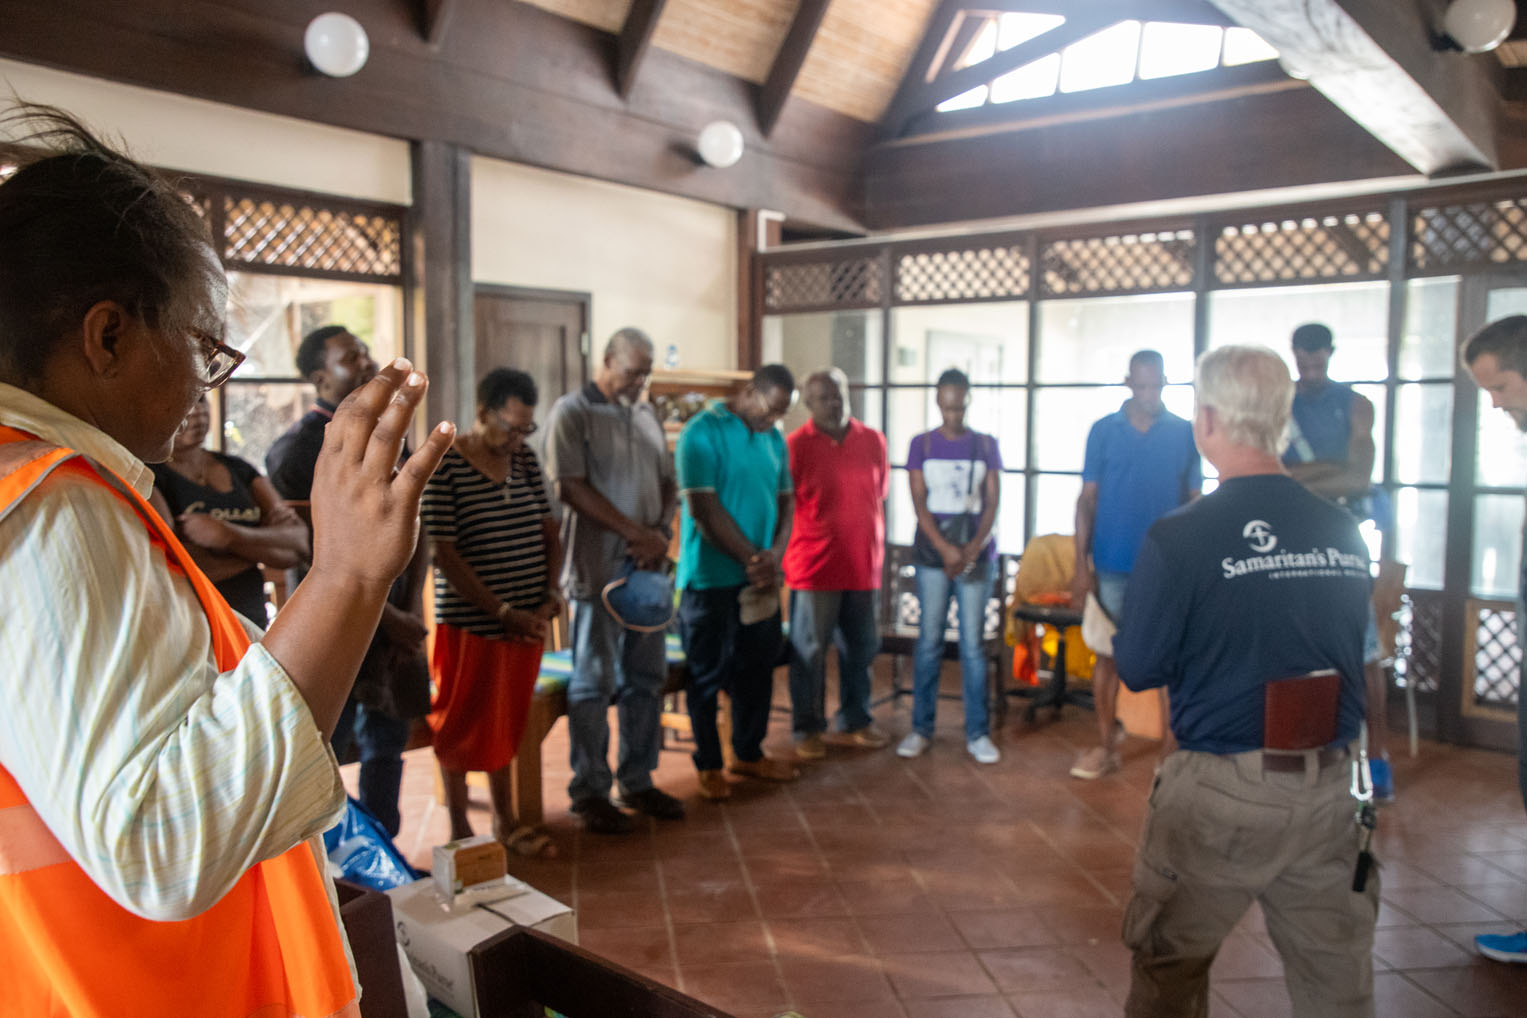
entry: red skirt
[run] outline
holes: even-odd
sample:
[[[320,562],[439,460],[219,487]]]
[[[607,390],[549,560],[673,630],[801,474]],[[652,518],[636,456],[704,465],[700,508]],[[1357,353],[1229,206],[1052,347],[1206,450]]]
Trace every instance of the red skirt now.
[[[449,772],[496,771],[511,763],[523,734],[543,652],[542,644],[484,638],[447,624],[437,624],[430,666],[437,689],[428,722],[433,734],[433,748],[440,765]]]

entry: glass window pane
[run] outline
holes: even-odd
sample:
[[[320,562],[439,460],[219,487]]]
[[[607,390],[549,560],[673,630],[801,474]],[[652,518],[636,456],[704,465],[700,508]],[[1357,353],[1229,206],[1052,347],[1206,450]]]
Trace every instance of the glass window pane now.
[[[1406,585],[1410,587],[1440,590],[1443,584],[1448,494],[1445,490],[1425,490],[1413,488],[1400,488],[1395,495],[1396,519],[1396,538],[1395,551],[1397,560],[1408,565]]]
[[[1094,422],[1106,415],[1117,411],[1131,394],[1123,385],[1092,388],[1040,388],[1035,390],[1035,468],[1042,470],[1066,470],[1078,472],[1082,470],[1087,437]]]
[[[888,544],[911,546],[917,525],[910,492],[908,473],[905,469],[897,468],[892,470],[889,483],[890,491],[887,507],[886,531]]]
[[[888,419],[887,434],[888,456],[891,463],[904,465],[912,438],[936,425],[939,420],[936,403],[935,390],[931,387],[896,388],[888,390]]]
[[[985,103],[988,95],[988,86],[983,84],[978,86],[938,104],[936,108],[938,112],[946,112],[979,107]]]
[[[1490,401],[1487,396],[1479,401],[1477,409],[1476,483],[1480,485],[1519,488],[1527,471],[1527,441],[1513,419],[1506,412],[1490,406]]]
[[[1139,74],[1140,79],[1150,79],[1208,70],[1219,65],[1222,31],[1219,26],[1164,22],[1147,22],[1144,27],[1140,45]]]
[[[1377,381],[1387,378],[1388,283],[1374,282],[1215,291],[1209,294],[1209,344],[1211,348],[1233,344],[1255,344],[1268,346],[1286,359],[1291,373],[1296,373],[1290,346],[1292,331],[1301,324],[1318,321],[1333,329],[1334,351],[1328,372],[1337,381]]]
[[[405,353],[402,347],[402,294],[399,288],[386,285],[313,279],[251,273],[229,272],[228,342],[247,354],[235,377],[298,377],[294,357],[302,336],[325,324],[341,324],[369,345],[372,358],[382,365]]]
[[[1395,480],[1402,483],[1448,483],[1450,478],[1450,461],[1453,401],[1452,385],[1443,384],[1404,384],[1397,387],[1395,413]]]
[[[1527,288],[1519,287],[1499,287],[1489,291],[1487,301],[1486,322],[1510,315],[1527,313]]]
[[[1452,377],[1456,360],[1456,325],[1458,280],[1455,276],[1407,280],[1405,322],[1398,354],[1398,377],[1408,379]]]
[[[1518,591],[1518,567],[1521,551],[1521,534],[1524,512],[1524,501],[1521,495],[1477,495],[1474,507],[1474,536],[1471,563],[1471,589],[1476,597],[1514,598]]]
[[[768,316],[763,319],[762,340],[762,355],[764,363],[783,363],[796,375],[799,382],[812,372],[828,366],[836,366],[845,372],[851,384],[875,384],[881,382],[881,312],[877,310],[850,311]]]
[[[884,402],[883,390],[876,388],[865,389],[851,386],[849,396],[850,412],[853,417],[877,431],[883,430],[883,417],[882,413]]]
[[[1065,23],[1065,17],[1060,15],[1022,12],[1011,12],[1001,14],[998,21],[999,29],[997,48],[1004,51],[1035,38]]]
[[[900,307],[893,310],[890,381],[929,385],[946,369],[954,366],[966,372],[975,384],[1024,382],[1027,377],[1028,339],[1028,306],[1026,302]]]
[[[1193,375],[1193,294],[1172,293],[1135,296],[1041,301],[1039,328],[1037,382],[1092,382],[1106,384],[1121,382],[1127,373],[1129,356],[1142,349],[1154,349],[1163,355],[1168,380],[1190,382]]]
[[[1086,440],[1093,424],[1102,417],[1117,411],[1130,396],[1130,391],[1122,385],[1092,388],[1039,388],[1035,389],[1036,469],[1081,471],[1084,464]],[[1169,411],[1191,422],[1193,414],[1193,386],[1185,384],[1167,386],[1163,393],[1163,401]]]
[[[1003,103],[1049,96],[1055,94],[1062,58],[1056,52],[998,77],[991,84],[990,99],[991,103]]]
[[[1076,502],[1083,486],[1080,475],[1042,474],[1036,478],[1035,536],[1055,533],[1064,534],[1074,534]]]
[[[1226,30],[1222,63],[1226,66],[1232,66],[1269,59],[1276,59],[1279,53],[1252,30],[1240,27],[1231,27]]]
[[[1126,83],[1134,79],[1141,25],[1139,21],[1123,21],[1061,50],[1063,59],[1060,81],[1060,90],[1067,93]]]
[[[264,473],[264,458],[271,445],[312,406],[314,395],[313,387],[305,383],[243,383],[231,380],[221,391],[225,409],[223,429],[224,450],[229,454],[245,459],[256,466]]]
[[[1021,554],[1025,543],[1024,527],[1026,478],[1023,474],[1004,471],[1002,476],[996,533],[999,553]]]

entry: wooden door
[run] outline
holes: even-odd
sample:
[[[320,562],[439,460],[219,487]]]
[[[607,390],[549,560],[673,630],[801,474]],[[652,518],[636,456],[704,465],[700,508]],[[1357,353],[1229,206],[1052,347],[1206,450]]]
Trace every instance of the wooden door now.
[[[585,293],[537,290],[480,285],[475,288],[474,307],[475,331],[475,375],[478,379],[496,367],[513,367],[531,374],[540,392],[535,418],[543,426],[530,440],[539,457],[544,450],[545,422],[551,406],[561,395],[583,385],[588,379],[588,326],[591,297]]]

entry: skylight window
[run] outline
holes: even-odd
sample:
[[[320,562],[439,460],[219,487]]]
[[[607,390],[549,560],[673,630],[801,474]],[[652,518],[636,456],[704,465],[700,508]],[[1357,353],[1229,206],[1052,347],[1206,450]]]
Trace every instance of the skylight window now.
[[[1139,57],[1138,77],[1143,80],[1154,79],[1209,70],[1219,65],[1223,30],[1217,26],[1185,24],[1168,22],[1147,22],[1143,29]]]
[[[1126,20],[1071,45],[1061,51],[1062,61],[1058,90],[1069,93],[1128,83],[1135,78],[1136,58],[1139,50],[1141,27],[1140,21]]]
[[[992,82],[990,97],[991,103],[1003,103],[1052,95],[1056,91],[1062,60],[1060,53],[1054,53],[1003,75]]]
[[[1248,63],[1278,58],[1278,51],[1250,29],[1233,27],[1226,30],[1225,34],[1222,61],[1225,66],[1235,66]]]
[[[1154,80],[1278,58],[1277,51],[1249,29],[1173,22],[1126,20],[994,78],[989,84],[977,86],[938,105],[938,111],[952,111],[1122,85],[1138,80]],[[993,58],[996,54],[1039,38],[1066,22],[1064,17],[1052,14],[1010,12],[989,16],[956,68],[972,67]]]

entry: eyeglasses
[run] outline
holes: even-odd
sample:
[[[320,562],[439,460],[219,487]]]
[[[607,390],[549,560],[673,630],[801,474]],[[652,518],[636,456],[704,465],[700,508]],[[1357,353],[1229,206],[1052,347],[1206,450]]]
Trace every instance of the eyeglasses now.
[[[497,423],[503,430],[510,434],[517,434],[526,438],[538,430],[538,424],[534,422],[521,426],[511,424],[500,414],[493,415]]]
[[[202,385],[208,389],[214,389],[225,383],[234,372],[246,359],[246,355],[214,337],[197,331],[193,336],[200,343],[202,352],[201,379]]]

